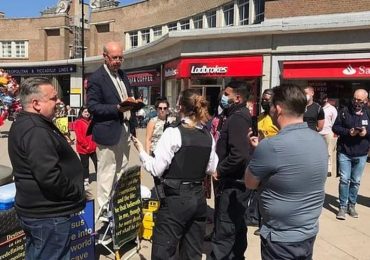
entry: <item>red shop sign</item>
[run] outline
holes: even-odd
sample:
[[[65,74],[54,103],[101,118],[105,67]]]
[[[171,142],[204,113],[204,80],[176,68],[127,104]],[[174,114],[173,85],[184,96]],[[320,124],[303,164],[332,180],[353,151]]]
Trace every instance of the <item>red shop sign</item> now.
[[[262,76],[262,56],[250,56],[246,57],[230,57],[208,58],[186,58],[179,60],[173,61],[165,65],[165,77],[188,78],[195,76],[202,77],[257,77]]]
[[[158,84],[160,83],[160,77],[159,72],[155,71],[151,71],[147,72],[143,72],[137,73],[139,72],[133,73],[128,73],[127,75],[131,86],[148,86]]]
[[[340,79],[365,78],[370,78],[370,59],[358,59],[356,60],[331,60],[309,61],[287,61],[283,62],[283,79]]]

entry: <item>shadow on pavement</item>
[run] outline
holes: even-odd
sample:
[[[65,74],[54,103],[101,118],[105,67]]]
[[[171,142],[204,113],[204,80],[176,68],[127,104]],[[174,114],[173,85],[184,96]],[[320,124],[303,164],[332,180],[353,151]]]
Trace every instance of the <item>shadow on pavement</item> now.
[[[338,209],[339,205],[337,201],[337,197],[335,197],[329,194],[325,194],[325,199],[323,207],[329,211],[335,214],[336,215],[338,213]]]
[[[357,199],[357,203],[367,207],[370,207],[370,199],[369,197],[361,196],[363,195],[358,195]]]

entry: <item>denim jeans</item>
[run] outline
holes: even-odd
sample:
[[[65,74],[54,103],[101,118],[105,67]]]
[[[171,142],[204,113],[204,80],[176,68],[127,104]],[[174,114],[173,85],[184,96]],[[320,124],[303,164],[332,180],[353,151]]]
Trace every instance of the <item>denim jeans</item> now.
[[[71,217],[65,217],[45,218],[41,219],[35,218],[28,218],[19,216],[21,225],[26,235],[26,260],[42,260],[46,259],[65,260],[70,260],[70,249],[71,221]]]
[[[367,155],[358,157],[350,157],[344,154],[340,153],[338,155],[340,177],[339,190],[339,194],[340,208],[346,208],[347,204],[354,205],[356,204],[359,187],[362,174],[366,165]]]

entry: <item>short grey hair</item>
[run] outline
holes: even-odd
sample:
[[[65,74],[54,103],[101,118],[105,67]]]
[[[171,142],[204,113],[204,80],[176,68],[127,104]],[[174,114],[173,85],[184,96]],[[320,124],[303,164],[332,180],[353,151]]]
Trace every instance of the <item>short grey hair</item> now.
[[[30,77],[32,78],[28,78],[21,83],[19,96],[22,106],[25,107],[30,103],[33,97],[37,96],[39,97],[41,93],[40,92],[39,86],[42,85],[52,85],[51,81],[47,78],[43,77]]]

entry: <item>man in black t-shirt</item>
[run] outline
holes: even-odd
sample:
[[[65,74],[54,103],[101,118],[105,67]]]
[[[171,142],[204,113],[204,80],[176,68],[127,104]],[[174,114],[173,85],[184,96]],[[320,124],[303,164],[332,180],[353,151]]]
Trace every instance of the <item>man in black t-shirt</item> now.
[[[312,130],[320,132],[324,126],[325,116],[323,108],[317,103],[313,101],[314,91],[313,87],[309,86],[308,86],[304,88],[304,90],[306,94],[307,102],[306,110],[304,114],[303,121],[307,123],[309,128],[313,129]]]

